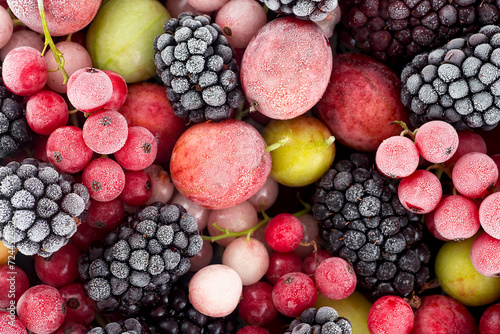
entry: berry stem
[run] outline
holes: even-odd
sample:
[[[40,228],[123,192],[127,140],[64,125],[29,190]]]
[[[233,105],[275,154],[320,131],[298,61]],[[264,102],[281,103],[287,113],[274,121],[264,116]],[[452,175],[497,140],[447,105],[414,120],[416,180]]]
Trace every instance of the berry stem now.
[[[44,47],[41,54],[43,56],[46,50],[47,46],[49,46],[53,53],[54,58],[56,61],[58,69],[60,70],[62,74],[64,79],[62,84],[66,84],[69,78],[69,76],[64,68],[65,63],[63,55],[57,48],[51,36],[49,31],[44,8],[43,0],[38,0],[38,6],[42,23],[45,38]]]
[[[213,227],[225,233],[217,236],[202,236],[202,239],[208,241],[212,242],[229,237],[237,237],[246,236],[248,240],[255,231],[261,227],[269,222],[272,218],[262,211],[263,219],[259,223],[252,227],[246,230],[237,232],[232,232],[227,229],[224,229],[218,226],[217,223],[213,223]],[[305,206],[305,208],[293,214],[297,217],[299,217],[304,214],[310,212],[311,208],[310,204],[304,202],[299,198],[300,202]]]
[[[427,167],[426,170],[429,171],[433,170],[437,170],[437,172],[435,173],[439,180],[441,177],[442,173],[445,173],[450,179],[452,178],[452,174],[450,168],[445,167],[443,164],[439,163],[437,164],[433,164]]]
[[[292,131],[293,130],[289,129],[287,136],[283,139],[275,143],[268,146],[267,145],[266,152],[270,152],[275,150],[285,145],[291,137]]]
[[[416,129],[413,131],[409,130],[405,122],[401,121],[395,121],[391,122],[391,125],[395,124],[399,124],[403,129],[403,131],[399,134],[402,136],[408,135],[412,138],[413,142],[415,140],[415,136],[418,129]]]

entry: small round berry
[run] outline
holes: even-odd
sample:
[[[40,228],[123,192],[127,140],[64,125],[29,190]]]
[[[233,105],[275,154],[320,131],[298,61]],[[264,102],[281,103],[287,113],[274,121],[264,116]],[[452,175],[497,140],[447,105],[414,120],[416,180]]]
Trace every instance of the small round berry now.
[[[375,301],[375,302],[370,308],[367,321],[368,327],[371,334],[409,334],[414,326],[414,315],[411,306],[403,298],[396,296],[383,296]]]
[[[63,172],[72,174],[77,173],[83,170],[87,164],[91,161],[93,153],[84,142],[81,128],[73,126],[63,126],[51,133],[47,141],[46,149],[47,157],[51,163]]]
[[[492,277],[496,277],[500,276],[500,240],[494,238],[487,233],[483,233],[477,237],[475,241],[473,242],[470,255],[472,264],[477,271],[481,274],[485,276]]]
[[[455,153],[459,145],[459,137],[457,132],[453,126],[446,122],[437,120],[428,122],[422,125],[418,130],[415,137],[415,144],[420,154],[426,160],[433,163],[442,163],[450,159]]]
[[[409,176],[402,179],[399,184],[398,189],[398,196],[401,203],[406,209],[419,214],[425,214],[434,210],[440,202],[442,195],[442,187],[438,178],[431,172],[424,170],[417,170]]]
[[[453,184],[458,192],[467,197],[473,199],[485,196],[495,185],[499,176],[499,172],[495,162],[486,154],[477,152],[473,152],[464,155],[457,161],[452,171],[452,178]]]
[[[434,211],[434,225],[437,233],[447,240],[463,240],[471,237],[476,234],[480,227],[479,212],[478,206],[471,200],[461,195],[452,195],[443,199]]]
[[[128,128],[127,121],[123,115],[117,111],[113,110],[106,110],[94,113],[87,118],[82,128],[83,138],[87,146],[93,151],[100,154],[109,154],[114,153],[122,148],[125,144],[128,134]]]
[[[111,99],[113,91],[112,81],[107,74],[100,70],[92,67],[88,67],[76,71],[71,75],[67,83],[67,95],[69,100],[74,107],[83,112],[93,112],[102,109]]]
[[[147,203],[150,198],[152,194],[152,182],[150,177],[146,171],[142,170],[137,171],[125,170],[125,185],[124,189],[118,198],[124,203],[131,206],[140,206]]]
[[[355,272],[352,266],[345,260],[339,257],[330,257],[321,262],[315,272],[314,277],[317,288],[326,297],[333,300],[339,300],[349,297],[354,291],[356,286],[357,280]]]
[[[2,334],[27,334],[27,332],[26,328],[22,322],[18,317],[13,314],[4,311],[0,311],[0,327],[2,330]]]
[[[481,226],[487,234],[497,239],[500,239],[500,193],[496,192],[487,196],[481,203],[479,209],[479,219]]]
[[[298,317],[306,309],[314,306],[317,300],[318,294],[313,280],[306,274],[298,272],[283,275],[273,287],[272,295],[273,301],[278,311],[284,315],[290,317]]]
[[[44,57],[42,57],[40,51],[32,47],[26,46],[20,46],[10,51],[6,56],[2,65],[2,75],[3,83],[12,93],[22,96],[30,96],[42,90],[46,83],[48,78],[47,71],[47,64]]]
[[[419,154],[414,142],[409,138],[401,136],[393,136],[384,140],[377,149],[375,159],[376,166],[381,173],[391,178],[402,178],[410,175],[417,169],[419,162]]]
[[[286,213],[282,213],[272,218],[265,228],[265,238],[268,245],[274,250],[278,252],[288,252],[292,251],[298,247],[304,236],[304,228],[300,220],[292,214]]]
[[[63,298],[58,290],[52,286],[41,284],[32,287],[25,291],[18,301],[17,307],[17,311],[19,318],[26,327],[29,330],[38,334],[49,334],[55,331],[63,324],[66,311],[66,306]]]
[[[89,191],[90,197],[97,201],[105,202],[110,201],[118,197],[124,189],[125,183],[125,175],[123,170],[117,162],[108,158],[99,158],[90,162],[83,171],[82,177],[82,181]]]
[[[201,313],[213,317],[220,317],[228,315],[235,310],[239,302],[242,290],[242,285],[240,277],[236,271],[229,267],[221,264],[213,264],[199,270],[191,279],[189,283],[189,299],[194,308]]]
[[[69,117],[67,104],[62,96],[52,91],[44,90],[31,96],[26,105],[26,117],[28,124],[33,131],[42,135],[49,135],[56,129],[65,125],[68,121]]]
[[[137,171],[146,168],[152,164],[156,158],[158,147],[155,137],[149,130],[141,126],[134,126],[129,128],[128,133],[128,137],[123,147],[114,154],[115,159],[124,169]]]

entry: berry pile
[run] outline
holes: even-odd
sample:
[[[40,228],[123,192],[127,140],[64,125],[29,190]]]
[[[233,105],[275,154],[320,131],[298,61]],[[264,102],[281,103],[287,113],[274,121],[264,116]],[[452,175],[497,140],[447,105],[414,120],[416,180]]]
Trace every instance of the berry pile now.
[[[497,334],[500,327],[500,219],[498,123],[500,119],[500,6],[492,0],[239,0],[118,0],[96,1],[47,0],[41,1],[0,0],[0,333],[17,334],[202,334],[407,334],[418,333]]]
[[[382,62],[391,62],[396,64],[402,60],[407,60],[420,53],[439,46],[454,38],[478,31],[481,26],[491,24],[498,24],[500,13],[497,2],[491,1],[455,1],[448,3],[444,1],[424,1],[354,0],[340,0],[339,4],[342,10],[340,39],[347,48],[356,48]]]
[[[194,15],[190,13],[184,13],[170,20],[164,26],[165,33],[158,35],[154,42],[155,54],[155,62],[159,76],[167,88],[167,95],[176,115],[197,123],[207,120],[220,121],[231,117],[232,109],[237,107],[243,102],[244,97],[239,85],[239,72],[235,57],[234,48],[229,44],[220,27],[216,24],[211,22],[211,17],[204,15]]]
[[[96,301],[99,309],[105,312],[112,312],[116,310],[123,314],[130,315],[137,313],[141,307],[159,299],[165,292],[169,283],[174,282],[189,270],[190,264],[188,258],[194,256],[201,250],[202,242],[198,232],[198,225],[194,217],[188,214],[182,206],[174,204],[169,206],[159,202],[142,209],[130,216],[114,231],[107,233],[102,240],[94,241],[89,247],[88,254],[82,255],[79,259],[79,269],[80,277],[87,282],[85,286],[86,292],[89,297]]]
[[[411,61],[402,71],[401,78],[403,85],[401,92],[401,101],[412,111],[410,119],[413,126],[418,127],[431,120],[444,120],[454,125],[458,130],[475,129],[491,130],[497,126],[500,119],[500,110],[498,106],[500,99],[500,93],[497,88],[497,82],[500,63],[498,61],[500,50],[497,42],[500,38],[500,27],[489,25],[483,27],[477,33],[462,37],[453,39],[443,46],[432,51],[420,54]]]
[[[333,255],[346,259],[354,268],[358,277],[358,284],[364,289],[368,290],[371,297],[376,299],[388,294],[396,294],[405,297],[421,289],[428,279],[429,271],[426,265],[430,258],[430,252],[426,245],[420,242],[422,238],[422,226],[417,215],[409,211],[400,203],[396,186],[383,176],[373,169],[367,156],[354,153],[346,160],[339,160],[320,180],[314,198],[313,214],[319,222],[321,238],[327,243],[327,248]]]
[[[0,203],[1,213],[0,230],[2,231],[1,238],[5,246],[13,249],[17,248],[20,252],[28,256],[36,254],[43,257],[48,257],[65,245],[75,233],[81,217],[89,206],[89,194],[87,188],[79,183],[74,183],[73,176],[66,174],[60,174],[53,165],[30,158],[19,162],[11,162],[4,166],[0,167]]]

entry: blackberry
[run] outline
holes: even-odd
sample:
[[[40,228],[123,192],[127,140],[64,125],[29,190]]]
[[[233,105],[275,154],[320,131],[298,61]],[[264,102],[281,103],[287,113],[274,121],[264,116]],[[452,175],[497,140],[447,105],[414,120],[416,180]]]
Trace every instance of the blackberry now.
[[[500,26],[489,25],[482,28],[476,33],[453,39],[441,47],[418,55],[404,67],[401,76],[402,82],[401,99],[404,105],[411,110],[410,119],[412,125],[418,127],[431,120],[443,120],[453,125],[457,130],[474,129],[490,130],[496,127],[500,119]]]
[[[214,121],[220,121],[231,117],[234,108],[238,107],[245,99],[239,83],[239,69],[235,59],[235,52],[233,48],[228,42],[221,29],[217,24],[211,22],[210,15],[194,15],[190,12],[183,12],[176,18],[170,19],[164,26],[164,33],[157,36],[153,43],[155,52],[154,59],[157,69],[157,73],[166,87],[167,96],[173,108],[174,113],[181,118],[197,123],[207,120]]]
[[[427,280],[430,272],[426,265],[430,259],[430,250],[422,241],[423,228],[418,215],[405,209],[400,202],[397,195],[397,185],[374,169],[373,164],[365,154],[354,153],[347,159],[338,161],[320,180],[313,197],[313,215],[319,223],[320,236],[330,254],[346,259],[354,268],[358,278],[358,287],[368,292],[371,298],[375,299],[390,294],[406,297],[423,287]]]
[[[214,318],[205,315],[197,311],[190,302],[188,296],[188,286],[190,274],[182,276],[176,283],[171,285],[166,293],[157,301],[155,306],[150,308],[142,315],[141,319],[144,323],[148,323],[153,334],[164,334],[177,333],[181,334],[198,333],[214,334],[219,333],[232,334],[236,332],[238,324],[236,311],[227,316]]]
[[[23,145],[31,140],[31,131],[27,123],[25,115],[25,104],[22,97],[12,93],[4,86],[2,77],[0,75],[0,159],[14,156],[22,149]],[[0,64],[0,74],[2,71],[1,62]]]
[[[90,204],[88,190],[83,184],[75,183],[71,175],[59,173],[52,164],[29,158],[20,162],[11,162],[4,166],[0,167],[0,240],[9,248],[16,248],[23,254],[29,256],[37,254],[43,257],[48,257],[65,245],[77,229],[77,225],[84,216]]]
[[[267,6],[271,10],[279,14],[294,15],[301,19],[307,19],[313,21],[321,21],[327,18],[328,14],[334,10],[338,5],[338,0],[258,0]]]
[[[116,310],[127,316],[137,313],[141,308],[152,300],[156,300],[165,293],[169,283],[173,282],[186,273],[190,267],[189,257],[196,255],[201,249],[202,241],[195,218],[188,214],[182,206],[176,204],[170,205],[158,202],[139,210],[134,214],[130,216],[114,230],[106,234],[102,240],[95,241],[89,246],[88,253],[80,256],[78,265],[80,277],[86,281],[85,288],[87,295],[97,302],[98,309],[103,312],[112,312]]]
[[[437,47],[454,38],[478,31],[483,25],[498,24],[500,14],[498,2],[491,0],[460,0],[456,1],[430,0],[340,0],[339,4],[341,8],[342,16],[340,27],[340,38],[342,45],[350,49],[355,48],[383,62],[388,62],[398,65],[401,61]]]
[[[302,312],[299,318],[293,320],[290,324],[288,330],[284,334],[308,334],[321,333],[344,334],[352,334],[352,326],[349,320],[343,317],[339,317],[338,312],[333,308],[327,306],[323,306],[318,309],[314,308],[308,308]]]
[[[104,328],[100,327],[95,327],[85,333],[87,334],[149,334],[150,332],[146,325],[141,324],[138,320],[133,318],[130,318],[125,320],[117,322],[112,322],[107,324]]]

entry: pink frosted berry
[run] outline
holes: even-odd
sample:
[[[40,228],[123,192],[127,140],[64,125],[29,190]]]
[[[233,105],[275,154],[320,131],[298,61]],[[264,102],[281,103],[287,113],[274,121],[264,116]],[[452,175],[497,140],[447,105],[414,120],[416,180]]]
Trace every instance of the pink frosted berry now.
[[[497,239],[500,239],[500,193],[496,192],[487,196],[481,203],[479,209],[479,219],[481,226],[487,234]]]
[[[271,220],[266,227],[265,232],[265,239],[268,245],[274,250],[278,252],[289,252],[294,250],[301,242],[304,236],[304,228],[300,220],[292,214],[286,213],[281,213],[271,219]]]
[[[352,294],[356,287],[357,279],[353,267],[345,260],[339,257],[330,257],[321,262],[315,272],[314,278],[318,290],[327,298],[335,300],[340,300],[346,298]]]
[[[155,137],[149,130],[141,126],[134,126],[129,128],[127,141],[126,141],[124,146],[114,154],[116,161],[124,168],[128,170],[141,170],[151,165],[156,158],[158,147]]]
[[[125,216],[125,212],[123,204],[119,198],[105,202],[101,202],[90,199],[91,204],[86,216],[83,222],[95,229],[105,231],[110,231],[114,229],[120,222],[122,222]]]
[[[453,184],[457,191],[467,197],[475,199],[485,196],[495,185],[498,178],[499,172],[495,162],[486,154],[477,152],[473,152],[464,155],[457,161],[452,171],[452,178]]]
[[[392,178],[402,178],[410,175],[417,169],[419,162],[419,154],[414,142],[409,138],[401,136],[393,136],[384,140],[377,149],[375,159],[376,166],[381,173]]]
[[[18,95],[25,96],[29,96],[41,90],[45,85],[47,81],[47,64],[44,57],[42,57],[40,51],[34,48],[25,46],[12,49],[6,56],[2,65],[2,74],[3,84],[12,92]]]
[[[368,328],[371,334],[409,334],[414,326],[414,314],[412,308],[405,300],[397,296],[383,296],[375,301],[374,303],[370,308],[367,321]]]
[[[81,128],[73,126],[63,126],[51,133],[47,141],[46,150],[47,157],[51,163],[55,165],[60,170],[66,173],[77,173],[83,170],[87,164],[91,161],[93,153],[84,142]]]
[[[479,323],[479,330],[481,334],[496,334],[500,326],[500,302],[492,305],[485,310],[481,316]]]
[[[450,159],[445,162],[445,166],[446,165],[453,163],[457,161],[464,155],[468,153],[474,152],[478,152],[486,154],[487,152],[487,145],[485,141],[480,134],[466,130],[464,131],[458,132],[459,142],[458,147],[454,155]]]
[[[317,291],[313,280],[306,274],[298,272],[294,272],[282,276],[273,287],[272,296],[273,301],[278,311],[284,315],[290,317],[298,317],[306,309],[314,306],[317,299]]]
[[[242,283],[240,277],[237,272],[228,266],[220,264],[214,264],[205,267],[196,272],[189,282],[189,299],[195,309],[201,313],[213,317],[220,317],[228,315],[235,310],[240,300],[242,289]]]
[[[424,170],[416,170],[413,174],[401,180],[398,187],[398,196],[401,203],[406,209],[419,214],[423,214],[428,213],[435,209],[441,200],[442,194],[442,187],[438,178],[431,172]]]
[[[485,276],[494,277],[500,276],[500,240],[494,238],[487,233],[483,233],[474,240],[471,250],[471,261],[475,269],[481,274]]]
[[[476,234],[480,227],[479,210],[476,204],[472,200],[460,195],[452,195],[443,199],[434,212],[434,226],[439,235],[448,240],[461,240],[469,238]]]
[[[444,238],[437,230],[435,226],[434,217],[435,210],[430,212],[425,215],[425,222],[426,226],[433,236],[438,239],[444,241],[448,241],[448,239]]]
[[[45,90],[34,94],[29,99],[26,105],[26,117],[28,124],[33,131],[42,135],[49,135],[56,129],[65,125],[69,119],[67,103],[62,96],[52,91]]]
[[[135,171],[125,170],[125,186],[122,192],[119,197],[125,204],[132,206],[139,206],[145,204],[150,199],[152,192],[152,186],[151,179],[147,172],[143,170]]]
[[[8,309],[12,303],[16,303],[20,297],[30,286],[28,277],[24,270],[19,267],[15,265],[7,265],[0,265],[0,309]]]
[[[457,132],[454,127],[446,122],[437,120],[435,121],[431,121],[423,124],[418,130],[415,137],[415,144],[421,156],[426,160],[433,163],[441,163],[450,159],[456,153],[459,143],[459,137]]]
[[[118,110],[124,103],[126,99],[127,95],[128,89],[125,79],[119,74],[110,70],[105,70],[102,72],[106,73],[111,80],[113,88],[112,96],[110,100],[103,108],[113,110]]]
[[[113,92],[113,87],[112,82],[108,75],[102,71],[92,67],[88,67],[75,71],[69,78],[67,85],[67,95],[69,100],[74,107],[83,112],[93,112],[102,109],[111,99]]]
[[[60,293],[56,288],[48,285],[41,284],[32,287],[24,292],[20,298],[17,305],[17,312],[20,319],[27,329],[38,334],[49,334],[57,330],[63,323],[65,318],[66,308],[65,302]]]
[[[280,252],[271,252],[269,259],[269,266],[265,276],[268,282],[273,285],[284,275],[294,272],[299,272],[303,271],[302,266],[301,259],[299,255],[294,252],[288,252],[284,253]]]
[[[4,311],[0,311],[0,329],[2,330],[2,334],[27,334],[27,331],[24,325],[18,317],[13,314]]]
[[[84,141],[89,148],[93,151],[100,154],[109,154],[114,153],[121,149],[125,144],[128,134],[128,128],[127,121],[123,115],[117,111],[113,110],[106,110],[94,113],[87,118],[82,128]]]
[[[108,158],[99,158],[90,162],[83,171],[82,177],[82,181],[89,191],[90,197],[97,201],[105,202],[106,201],[110,201],[118,197],[121,193],[125,185],[125,175],[123,170],[117,162]]]

